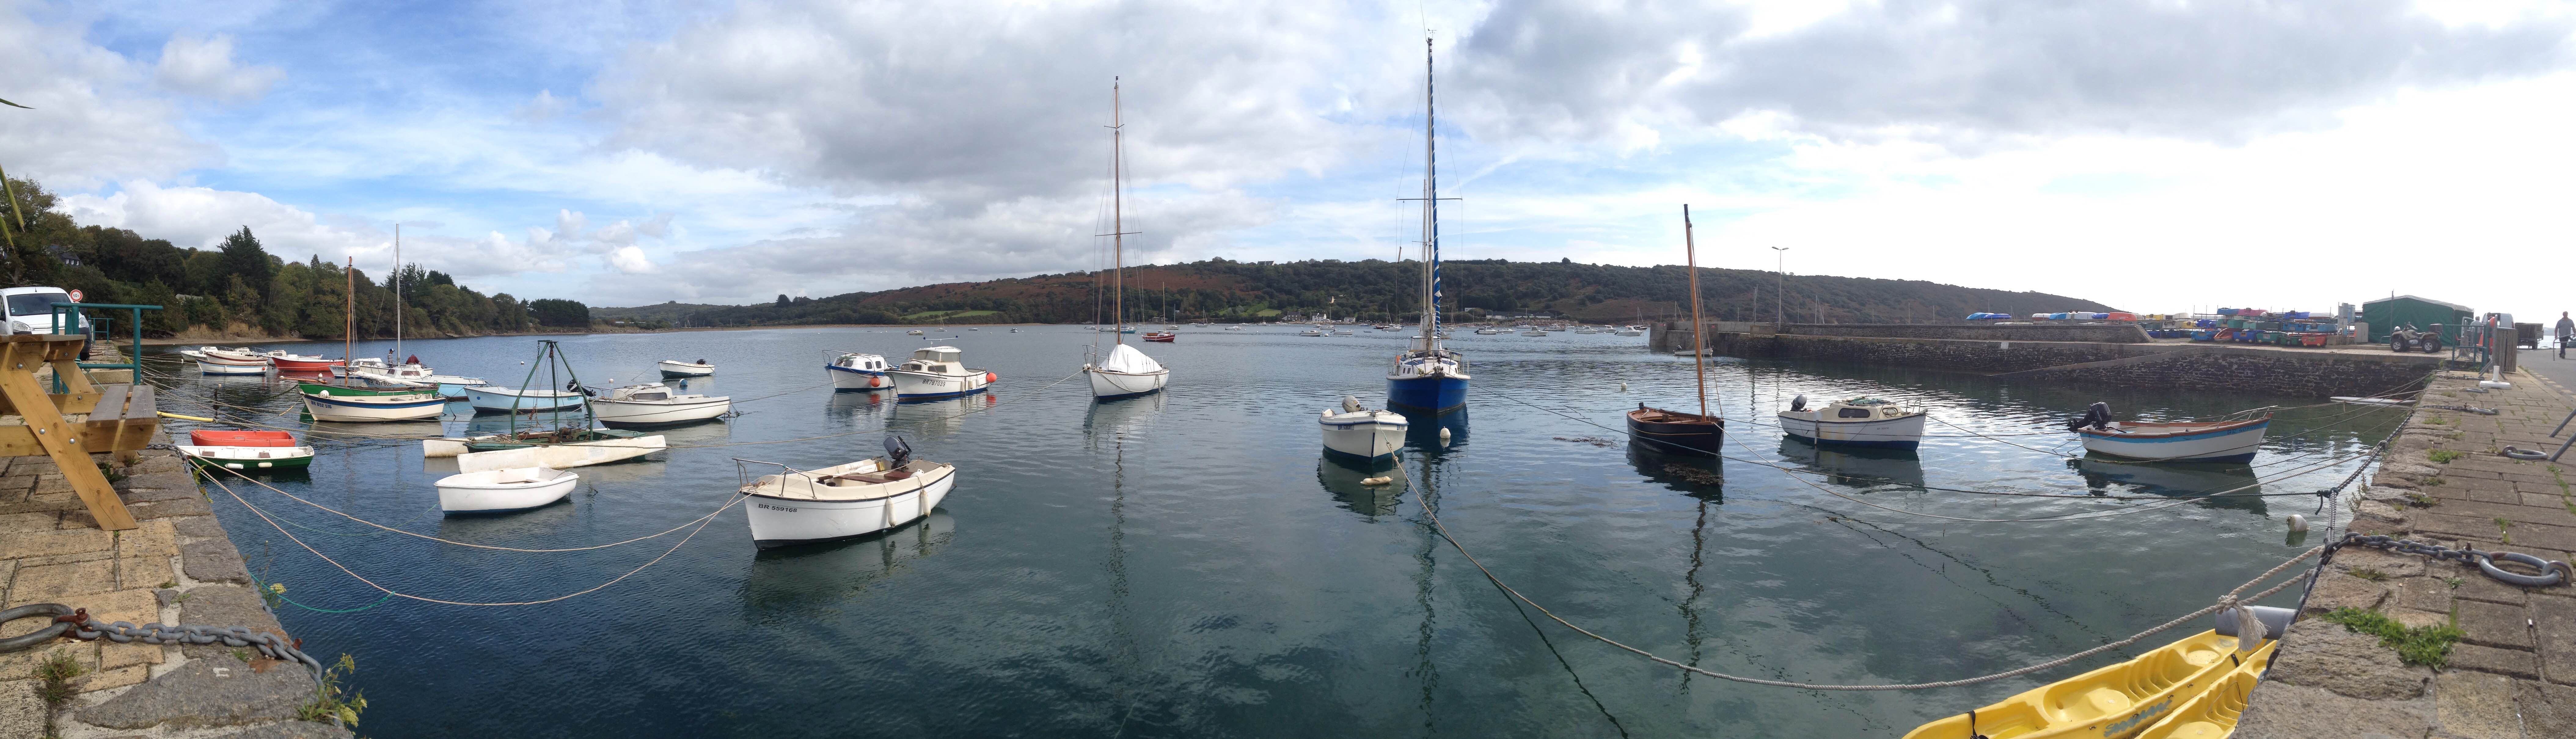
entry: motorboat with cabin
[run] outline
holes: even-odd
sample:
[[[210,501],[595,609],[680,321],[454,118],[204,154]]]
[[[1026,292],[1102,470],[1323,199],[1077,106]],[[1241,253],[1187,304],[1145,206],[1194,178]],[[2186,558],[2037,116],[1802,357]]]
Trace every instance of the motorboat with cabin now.
[[[998,378],[987,370],[964,368],[961,362],[962,350],[952,346],[942,345],[915,350],[911,359],[887,373],[895,385],[898,400],[942,398],[984,392],[988,385]]]
[[[741,494],[752,498],[745,507],[755,546],[763,549],[847,539],[890,530],[928,516],[955,486],[954,465],[912,459],[910,446],[897,436],[885,439],[887,455],[814,470],[797,470],[782,464],[736,459],[739,465],[757,464],[778,466],[782,473],[759,476],[738,488]]]
[[[1893,401],[1872,397],[1860,397],[1836,401],[1822,408],[1809,408],[1804,395],[1794,397],[1790,409],[1777,414],[1778,422],[1786,435],[1824,446],[1853,446],[1904,449],[1918,449],[1927,417],[1926,412],[1918,409],[1908,409]]]
[[[710,376],[715,373],[715,366],[702,359],[695,362],[685,362],[677,360],[663,360],[657,363],[657,368],[664,377],[699,377]]]
[[[2089,407],[2086,414],[2070,423],[2070,429],[2081,436],[2086,451],[2129,460],[2165,462],[2251,462],[2263,442],[2272,416],[2268,413],[2256,417],[2205,422],[2147,422],[2110,420],[2111,412],[2107,403],[2097,402]]]
[[[1391,458],[1402,446],[1410,426],[1409,421],[1401,414],[1386,410],[1365,409],[1356,398],[1345,395],[1338,408],[1326,408],[1318,418],[1323,444],[1327,452],[1368,460]]]
[[[845,391],[872,391],[892,388],[892,384],[886,374],[889,366],[881,355],[844,352],[838,352],[836,357],[825,366],[836,392]]]
[[[666,384],[657,382],[624,386],[611,389],[605,395],[589,399],[593,416],[601,423],[611,427],[636,427],[673,425],[713,419],[730,411],[730,396],[713,396],[677,393]]]

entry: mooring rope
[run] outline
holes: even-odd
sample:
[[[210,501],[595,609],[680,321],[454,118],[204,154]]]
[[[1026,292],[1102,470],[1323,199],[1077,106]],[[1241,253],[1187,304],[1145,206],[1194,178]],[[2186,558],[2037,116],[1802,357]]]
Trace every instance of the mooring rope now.
[[[1475,566],[1487,579],[1510,596],[1569,629],[1600,642],[1668,666],[1709,677],[1750,684],[1813,690],[1850,691],[1908,690],[1966,686],[2043,671],[2126,646],[2207,615],[2275,594],[2305,578],[2290,579],[2248,597],[2242,593],[2298,563],[2328,550],[2329,545],[2321,545],[2288,559],[2228,592],[2211,605],[2153,627],[2126,638],[2052,660],[2012,670],[1964,679],[1921,683],[1881,685],[1852,685],[1818,684],[1755,678],[1716,672],[1657,655],[1574,624],[1504,582],[1471,553],[1442,523],[1435,509],[1417,492],[1416,497],[1432,530]],[[1408,490],[1421,490],[1401,459],[1396,466],[1404,474]]]
[[[382,525],[286,492],[263,481],[250,477],[241,471],[228,468],[218,468],[277,494],[315,508],[341,516],[350,520],[386,531],[453,545],[474,548],[527,553],[545,553],[586,551],[609,548],[660,537],[709,519],[738,504],[742,496],[730,496],[726,504],[702,516],[688,521],[665,531],[611,543],[583,547],[542,549],[509,547],[457,541]]]

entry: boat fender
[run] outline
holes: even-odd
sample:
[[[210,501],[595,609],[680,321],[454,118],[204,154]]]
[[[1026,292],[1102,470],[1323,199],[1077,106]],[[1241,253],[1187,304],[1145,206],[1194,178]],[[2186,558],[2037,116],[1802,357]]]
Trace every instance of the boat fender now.
[[[1450,429],[1444,427],[1439,430],[1438,437],[1441,444],[1445,447],[1449,445],[1452,435]]]
[[[1361,411],[1362,407],[1359,401],[1354,397],[1346,394],[1341,401],[1341,408],[1344,413],[1356,413]]]
[[[2289,531],[2294,532],[2305,532],[2309,530],[2309,526],[2303,515],[2297,514],[2291,514],[2287,520]]]
[[[873,376],[869,378],[869,387],[879,387],[882,381],[881,378]]]
[[[1805,410],[1808,399],[1802,394],[1793,398],[1790,408],[1790,412],[1800,412]]]
[[[2244,632],[2253,630],[2248,626],[2259,625],[2264,631],[2263,639],[2279,639],[2291,622],[2296,613],[2295,609],[2264,606],[2241,606],[2236,609],[2224,610],[2217,614],[2214,629],[2218,635],[2234,637]],[[2248,614],[2253,618],[2251,625],[2239,619]]]
[[[1374,486],[1389,485],[1392,481],[1392,476],[1379,476],[1377,477],[1366,478],[1361,481],[1362,485]]]

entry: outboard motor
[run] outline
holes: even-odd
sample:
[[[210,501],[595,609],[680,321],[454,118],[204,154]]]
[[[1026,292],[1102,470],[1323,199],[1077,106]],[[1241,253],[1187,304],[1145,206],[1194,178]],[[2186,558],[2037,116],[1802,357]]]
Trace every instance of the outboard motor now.
[[[1794,397],[1789,410],[1792,412],[1800,412],[1806,409],[1807,398],[1802,394]]]
[[[1340,407],[1343,413],[1357,413],[1363,410],[1363,408],[1359,401],[1354,396],[1346,395],[1341,400]]]
[[[890,436],[884,439],[883,445],[888,457],[890,469],[902,469],[910,460],[911,450],[908,444],[900,437]]]
[[[2097,402],[2090,405],[2084,415],[2071,422],[2068,427],[2071,432],[2088,426],[2097,429],[2105,428],[2107,423],[2111,420],[2110,410],[2106,402]]]

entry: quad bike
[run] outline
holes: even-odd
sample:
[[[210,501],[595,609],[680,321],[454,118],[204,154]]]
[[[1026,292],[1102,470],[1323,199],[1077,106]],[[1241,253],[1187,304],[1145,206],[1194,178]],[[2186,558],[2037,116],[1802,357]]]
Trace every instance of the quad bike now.
[[[2426,353],[2436,353],[2442,350],[2442,340],[2438,329],[2419,333],[2412,325],[2408,324],[2391,333],[2390,348],[2394,352],[2420,351]]]

